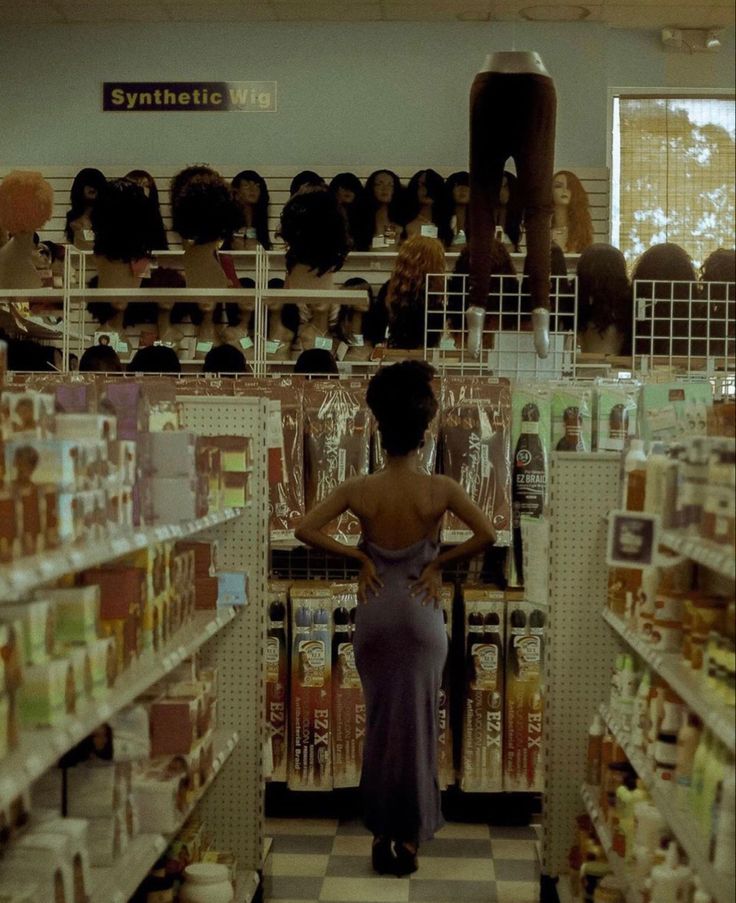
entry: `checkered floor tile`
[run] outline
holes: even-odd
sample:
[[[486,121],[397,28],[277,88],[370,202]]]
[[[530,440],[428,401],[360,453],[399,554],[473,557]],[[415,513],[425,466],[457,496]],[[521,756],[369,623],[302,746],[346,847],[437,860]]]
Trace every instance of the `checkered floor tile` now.
[[[404,879],[374,874],[370,863],[371,836],[358,821],[289,818],[266,820],[266,832],[273,840],[265,871],[265,903],[452,903],[479,901],[486,903],[539,903],[539,869],[536,848],[537,834],[533,828],[507,828],[476,824],[448,823],[434,839],[421,847],[418,872]]]

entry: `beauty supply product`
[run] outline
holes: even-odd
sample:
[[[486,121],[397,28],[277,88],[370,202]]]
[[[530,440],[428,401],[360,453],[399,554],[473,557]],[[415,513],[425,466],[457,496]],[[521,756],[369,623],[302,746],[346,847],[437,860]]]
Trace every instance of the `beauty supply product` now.
[[[458,481],[489,518],[497,533],[496,546],[508,546],[511,540],[512,518],[511,463],[510,459],[511,395],[508,380],[483,377],[462,377],[448,376],[442,382],[441,428],[443,456],[442,467],[444,473]],[[448,513],[443,527],[443,539],[448,542],[463,541],[471,536],[467,526],[454,515]]]
[[[632,439],[627,453],[624,460],[624,506],[626,510],[635,511],[644,511],[644,506],[646,475],[646,455],[643,441],[639,439]]]
[[[331,627],[332,599],[329,584],[312,581],[307,583],[293,583],[290,591],[291,611],[291,662],[288,785],[291,790],[332,790],[330,759],[330,718],[332,706]]]
[[[287,781],[287,756],[288,666],[287,612],[288,583],[270,581],[268,589],[269,596],[266,649],[266,717],[271,736],[272,758],[273,765],[271,779],[275,781]]]
[[[661,383],[649,382],[642,384],[639,399],[639,428],[641,438],[648,442],[681,439],[687,436],[705,436],[707,427],[707,411],[713,404],[713,395],[711,387],[707,380],[702,381]]]
[[[332,712],[331,741],[333,784],[335,788],[354,787],[359,785],[366,724],[365,703],[360,679],[356,667],[349,611],[357,605],[357,583],[334,584],[331,589],[333,630],[331,660],[332,664]]]
[[[596,450],[621,451],[625,448],[627,442],[636,436],[639,382],[630,380],[621,382],[614,382],[598,378],[595,385],[594,396],[594,446]]]
[[[521,410],[518,436],[516,440],[513,459],[513,472],[512,493],[513,507],[514,549],[517,574],[523,584],[523,552],[520,520],[521,516],[541,517],[546,498],[548,470],[549,418],[549,400],[545,397],[526,403]],[[546,417],[542,418],[539,406],[546,402]],[[516,413],[516,392],[512,398],[514,416]]]
[[[465,635],[465,685],[463,689],[463,723],[460,786],[466,792],[500,792],[503,788],[503,731],[505,603],[503,593],[483,588],[465,588],[463,594]]]
[[[455,784],[455,774],[453,756],[453,738],[451,726],[450,709],[451,680],[450,673],[450,656],[449,651],[452,647],[452,613],[454,590],[452,586],[443,585],[441,592],[442,613],[448,640],[448,653],[443,670],[438,709],[438,779],[441,790]],[[493,619],[499,617],[493,613],[487,613],[484,618],[483,644],[493,643],[497,635],[497,628]]]
[[[596,786],[600,784],[601,776],[601,766],[602,744],[604,729],[600,716],[596,714],[590,727],[588,733],[588,741],[586,761],[586,783]]]
[[[691,879],[692,873],[689,867],[679,864],[679,856],[676,843],[672,841],[668,846],[664,863],[653,867],[651,875],[651,903],[671,903],[675,901],[688,899],[688,889]]]
[[[729,875],[736,875],[736,865],[733,854],[736,830],[734,803],[736,796],[736,779],[733,762],[731,762],[718,785],[713,812],[713,825],[710,841],[709,858],[716,870]]]
[[[655,773],[660,780],[671,783],[674,779],[674,772],[677,760],[677,742],[679,730],[681,726],[683,709],[681,703],[671,696],[666,695],[663,702],[664,716],[660,724],[654,749]]]
[[[591,389],[580,386],[559,386],[552,389],[552,439],[551,448],[558,451],[573,452],[592,451],[592,420]]]

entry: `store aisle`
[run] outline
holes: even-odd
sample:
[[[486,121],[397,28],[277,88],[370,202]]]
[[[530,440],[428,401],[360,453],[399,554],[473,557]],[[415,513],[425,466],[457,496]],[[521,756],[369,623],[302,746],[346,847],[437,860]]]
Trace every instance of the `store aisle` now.
[[[335,819],[266,819],[266,833],[273,841],[265,875],[265,903],[411,903],[472,903],[537,903],[539,869],[535,845],[536,833],[529,827],[490,827],[484,824],[450,823],[420,850],[420,870],[408,878],[379,876],[372,871],[370,860],[371,837],[359,821],[339,821]]]

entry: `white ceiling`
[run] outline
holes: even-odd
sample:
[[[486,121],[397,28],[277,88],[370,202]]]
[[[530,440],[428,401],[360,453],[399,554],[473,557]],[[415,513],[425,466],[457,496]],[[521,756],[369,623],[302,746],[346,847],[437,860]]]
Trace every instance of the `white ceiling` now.
[[[665,25],[687,28],[734,27],[734,0],[695,0],[689,4],[681,0],[581,0],[580,5],[575,3],[563,4],[554,0],[44,0],[0,0],[0,17],[4,24],[149,22],[200,22],[204,21],[273,22],[480,21],[583,21],[603,23],[611,27],[657,29]]]

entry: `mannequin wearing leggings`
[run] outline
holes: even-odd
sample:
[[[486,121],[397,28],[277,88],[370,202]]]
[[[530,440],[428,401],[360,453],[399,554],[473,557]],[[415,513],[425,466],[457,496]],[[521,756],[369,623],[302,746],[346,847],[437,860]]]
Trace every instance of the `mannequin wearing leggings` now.
[[[510,156],[514,159],[525,212],[526,239],[535,348],[539,357],[546,357],[549,349],[549,304],[551,217],[554,209],[552,194],[556,108],[556,94],[553,82],[537,52],[497,52],[488,56],[483,70],[475,76],[470,95],[470,242],[471,276],[469,319],[473,308],[485,310],[490,279],[491,257],[491,240],[494,235],[494,212],[498,202],[505,163]]]

